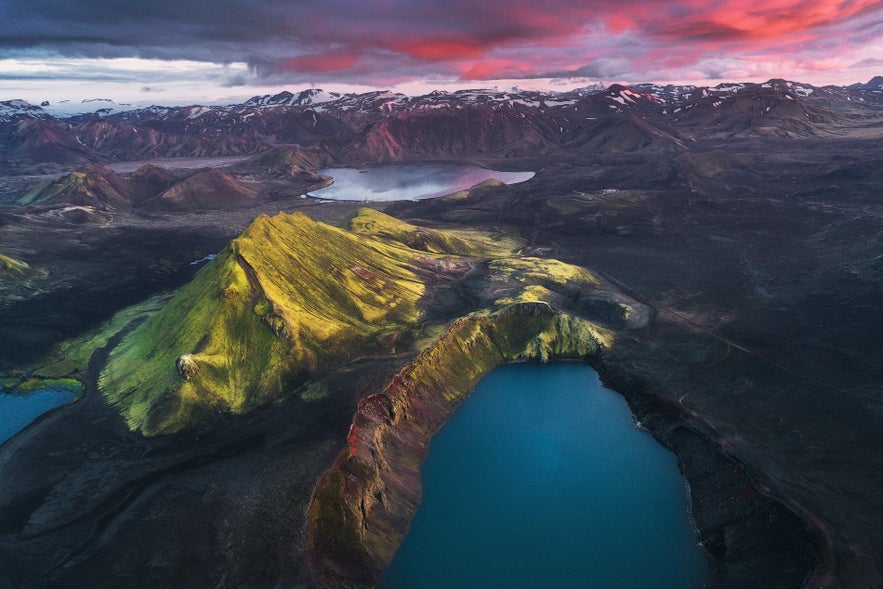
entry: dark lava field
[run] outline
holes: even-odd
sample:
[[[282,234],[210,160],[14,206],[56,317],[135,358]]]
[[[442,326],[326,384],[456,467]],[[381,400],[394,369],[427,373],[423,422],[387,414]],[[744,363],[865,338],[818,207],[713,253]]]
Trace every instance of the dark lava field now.
[[[383,518],[362,514],[356,536],[344,537],[326,526],[355,503],[344,486],[331,516],[313,503],[320,479],[340,466],[348,483],[362,484],[368,475],[344,462],[354,416],[369,411],[362,399],[389,390],[390,381],[460,317],[493,306],[500,282],[486,262],[422,270],[421,325],[401,332],[392,348],[364,347],[345,360],[311,365],[308,379],[282,380],[270,399],[234,411],[214,406],[173,432],[149,436],[128,424],[100,384],[114,349],[157,311],[148,309],[96,346],[84,363],[64,369],[64,343],[76,341],[133,304],[167,300],[206,264],[195,262],[221,251],[261,214],[298,213],[338,226],[366,206],[426,230],[408,248],[429,252],[431,229],[467,235],[483,232],[517,243],[517,255],[579,265],[598,277],[600,295],[573,294],[564,283],[554,288],[553,306],[612,331],[615,343],[588,358],[607,386],[622,394],[644,426],[675,453],[691,490],[693,516],[711,564],[710,588],[883,588],[883,100],[879,90],[818,88],[808,95],[791,82],[775,81],[714,94],[622,86],[560,102],[528,106],[512,97],[448,94],[441,109],[425,96],[381,114],[368,95],[318,108],[283,97],[277,103],[220,108],[185,127],[189,111],[56,120],[27,113],[0,123],[0,255],[0,302],[0,376],[15,382],[64,374],[86,384],[83,399],[44,416],[0,447],[0,587],[375,587],[385,562],[371,534],[407,528],[408,513],[387,502]],[[315,169],[436,161],[471,163],[494,169],[537,172],[528,182],[510,185],[488,182],[448,198],[383,203],[327,202],[305,194],[329,183]],[[162,168],[165,157],[215,157],[210,166]],[[150,159],[157,165],[117,174],[106,164]],[[247,366],[252,351],[244,349],[233,360]],[[613,312],[627,303],[636,315]]]

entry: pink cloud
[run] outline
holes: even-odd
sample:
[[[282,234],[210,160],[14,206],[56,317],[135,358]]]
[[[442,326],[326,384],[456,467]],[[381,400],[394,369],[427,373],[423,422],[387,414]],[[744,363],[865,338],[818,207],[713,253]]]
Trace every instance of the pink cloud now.
[[[422,39],[395,41],[387,44],[387,48],[410,56],[417,59],[429,61],[444,61],[462,59],[480,59],[486,52],[488,43],[483,43],[481,39],[459,38],[450,39]]]
[[[358,4],[332,0],[319,4],[314,0],[306,0],[292,34],[309,48],[308,54],[278,61],[278,69],[296,73],[336,73],[352,81],[429,76],[477,80],[569,75],[642,77],[653,72],[686,72],[712,77],[722,71],[756,71],[756,67],[738,65],[771,54],[794,56],[790,61],[808,64],[833,57],[850,47],[853,30],[869,15],[883,14],[883,0],[675,0],[550,0],[542,4],[531,0],[488,0],[478,3],[471,0],[365,0]],[[726,70],[715,70],[704,64],[727,59]],[[815,48],[824,43],[824,54]]]
[[[688,68],[711,56],[751,61],[768,52],[799,54],[806,65],[830,56],[814,56],[810,47],[816,40],[830,37],[831,29],[857,18],[883,9],[881,0],[723,0],[714,4],[703,0],[681,0],[665,3],[650,0],[579,2],[560,0],[542,4],[520,0],[504,3],[488,2],[478,5],[455,0],[384,15],[385,20],[373,34],[364,34],[371,24],[354,31],[330,23],[324,30],[340,31],[340,35],[331,35],[331,41],[348,54],[379,52],[405,59],[416,67],[424,63],[437,74],[458,76],[465,80],[476,80],[539,75],[543,72],[604,71],[590,66],[597,59],[614,57],[629,62],[636,73],[650,69]],[[328,58],[328,66],[345,66],[344,58]]]
[[[548,0],[541,3],[534,0],[310,0],[247,3],[243,0],[225,2],[225,10],[206,11],[202,0],[176,0],[175,11],[164,10],[161,2],[138,3],[137,10],[104,11],[91,0],[43,0],[21,4],[20,10],[4,15],[4,31],[9,30],[4,46],[7,51],[48,51],[70,56],[119,57],[129,54],[159,59],[199,59],[223,63],[248,62],[257,80],[311,81],[325,79],[371,84],[400,79],[493,79],[500,76],[564,78],[570,76],[646,79],[653,75],[717,75],[726,71],[754,71],[751,60],[780,56],[774,61],[822,71],[831,58],[850,64],[868,63],[883,51],[883,0]]]

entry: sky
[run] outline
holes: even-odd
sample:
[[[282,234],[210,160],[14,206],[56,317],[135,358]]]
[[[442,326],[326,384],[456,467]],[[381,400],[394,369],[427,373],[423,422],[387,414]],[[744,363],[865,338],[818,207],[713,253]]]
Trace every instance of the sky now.
[[[434,89],[513,87],[554,90],[615,81],[706,84],[784,78],[818,85],[863,82],[883,72],[883,0],[535,0],[0,0],[0,100],[20,98],[33,102],[101,98],[142,103],[217,103],[273,92],[314,87],[347,92],[387,89],[418,95]]]

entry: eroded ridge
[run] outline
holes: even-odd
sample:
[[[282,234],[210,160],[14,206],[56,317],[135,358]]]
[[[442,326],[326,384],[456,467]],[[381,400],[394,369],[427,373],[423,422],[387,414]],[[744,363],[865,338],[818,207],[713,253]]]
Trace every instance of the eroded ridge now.
[[[421,500],[420,469],[431,439],[483,375],[506,361],[596,357],[611,339],[611,332],[585,320],[560,312],[545,302],[514,303],[497,312],[475,314],[456,320],[446,334],[394,377],[383,392],[365,397],[359,404],[347,437],[347,445],[315,489],[308,517],[308,555],[318,578],[329,586],[356,584],[374,587],[398,547]]]

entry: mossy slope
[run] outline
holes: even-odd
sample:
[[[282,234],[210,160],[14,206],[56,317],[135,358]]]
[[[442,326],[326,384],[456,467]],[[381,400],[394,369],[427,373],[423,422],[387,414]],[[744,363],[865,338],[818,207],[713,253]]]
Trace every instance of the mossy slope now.
[[[301,214],[258,217],[248,229],[208,265],[159,312],[125,338],[112,353],[99,384],[109,400],[121,410],[130,427],[151,434],[171,432],[187,425],[202,411],[221,409],[240,413],[279,395],[289,384],[298,383],[333,359],[344,358],[351,352],[370,349],[379,334],[416,322],[420,314],[415,305],[426,289],[411,267],[415,252],[404,247],[363,237],[313,221]]]
[[[4,255],[0,254],[0,280],[11,279],[17,279],[25,277],[30,272],[30,267],[27,263],[9,257]]]
[[[155,296],[119,311],[102,324],[70,340],[66,340],[55,346],[36,365],[28,368],[34,376],[46,378],[56,378],[80,375],[87,369],[92,356],[96,351],[109,345],[119,334],[136,326],[160,310],[171,296],[167,294]]]
[[[496,240],[486,234],[477,232],[441,231],[409,224],[373,209],[364,208],[356,212],[346,223],[349,230],[359,235],[377,238],[387,242],[392,242],[404,245],[412,249],[431,253],[478,257],[488,257],[511,254],[516,244],[510,240]]]

